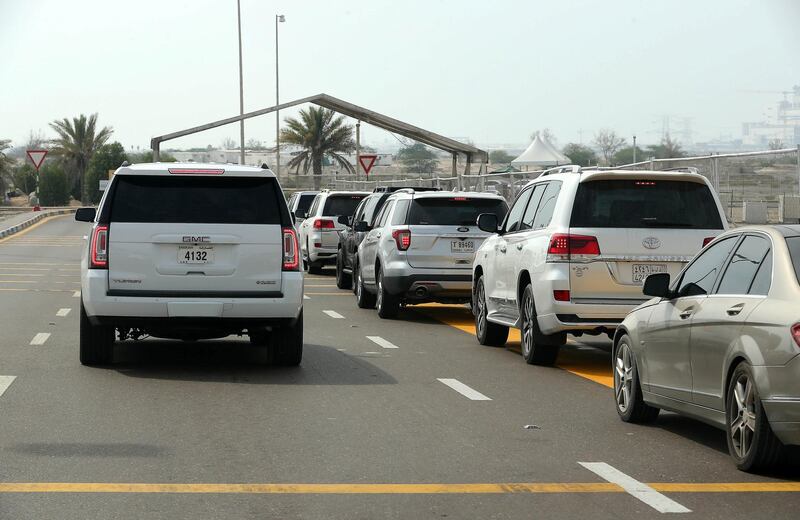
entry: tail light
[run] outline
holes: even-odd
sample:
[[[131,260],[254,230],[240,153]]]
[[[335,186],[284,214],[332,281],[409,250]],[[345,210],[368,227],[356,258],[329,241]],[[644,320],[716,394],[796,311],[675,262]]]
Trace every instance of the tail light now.
[[[327,219],[316,219],[313,224],[313,229],[335,229],[335,225],[333,220]]]
[[[282,271],[298,271],[300,266],[299,253],[299,244],[296,232],[293,228],[286,227],[288,228],[283,228],[283,258]]]
[[[567,261],[578,258],[586,258],[596,256],[600,254],[599,244],[596,237],[570,234],[556,234],[552,236],[548,250],[547,261],[552,262]]]
[[[409,249],[411,242],[411,231],[408,229],[397,229],[392,232],[392,236],[396,243],[397,249],[401,251],[405,251]]]
[[[556,301],[565,302],[569,302],[570,300],[570,291],[568,290],[554,290],[553,292],[554,300]]]
[[[704,247],[709,243],[715,239],[715,237],[707,237],[703,239],[703,241],[702,246]]]
[[[90,269],[108,269],[109,239],[109,227],[106,225],[98,225],[93,229],[90,245]]]
[[[800,323],[796,323],[791,327],[791,331],[792,337],[798,347],[800,348]]]

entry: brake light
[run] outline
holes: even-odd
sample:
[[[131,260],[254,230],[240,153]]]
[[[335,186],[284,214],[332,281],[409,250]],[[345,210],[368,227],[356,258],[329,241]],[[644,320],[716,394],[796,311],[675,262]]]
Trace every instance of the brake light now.
[[[401,251],[405,251],[409,249],[411,242],[411,231],[408,229],[397,229],[392,232],[392,236],[396,243],[397,249]]]
[[[223,174],[225,170],[223,169],[213,169],[191,168],[168,168],[169,174],[198,174],[219,175]]]
[[[553,293],[554,298],[556,301],[565,302],[569,302],[570,300],[570,291],[568,290],[554,290]]]
[[[299,244],[296,232],[293,228],[288,227],[283,229],[283,260],[282,271],[298,271],[300,266],[299,255]]]
[[[703,243],[702,244],[704,248],[708,243],[709,243],[715,239],[715,237],[707,237],[703,239]]]
[[[335,225],[333,220],[325,219],[318,219],[314,221],[313,226],[314,229],[335,229]]]
[[[797,346],[800,347],[800,323],[795,323],[791,328],[791,333],[794,340]]]
[[[469,199],[466,197],[455,197],[451,199],[454,201],[466,201]]]
[[[588,236],[567,234],[556,234],[552,236],[548,251],[547,262],[568,261],[574,257],[587,257],[596,256],[600,254],[599,244],[597,238],[592,236]]]
[[[109,235],[109,227],[106,225],[98,225],[93,229],[90,247],[90,269],[108,269]]]
[[[655,186],[657,182],[653,181],[636,181],[635,180],[634,185],[639,186]]]

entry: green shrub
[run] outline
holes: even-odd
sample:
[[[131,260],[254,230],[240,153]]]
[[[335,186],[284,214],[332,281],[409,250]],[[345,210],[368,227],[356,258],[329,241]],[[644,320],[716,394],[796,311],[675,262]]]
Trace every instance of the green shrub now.
[[[69,204],[70,192],[66,175],[62,167],[54,163],[47,163],[40,169],[39,188],[39,192],[40,204],[44,206],[60,206]]]

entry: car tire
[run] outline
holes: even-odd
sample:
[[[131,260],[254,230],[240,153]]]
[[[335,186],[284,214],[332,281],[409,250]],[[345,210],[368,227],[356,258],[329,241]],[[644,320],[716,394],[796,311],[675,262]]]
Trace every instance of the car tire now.
[[[90,321],[86,313],[83,303],[81,302],[80,308],[79,357],[81,364],[89,366],[102,365],[110,364],[113,360],[113,350],[115,338],[115,327],[104,325],[93,325]]]
[[[636,361],[629,336],[623,334],[614,349],[613,361],[614,385],[614,393],[617,413],[624,422],[644,424],[655,421],[661,409],[648,405],[643,399],[643,395],[638,375],[638,370]]]
[[[500,347],[506,344],[509,332],[509,327],[493,323],[487,320],[488,311],[486,303],[484,281],[482,276],[477,279],[474,295],[473,313],[475,317],[475,324],[476,336],[480,344],[487,346]]]
[[[730,379],[726,394],[726,434],[729,452],[739,470],[749,472],[766,470],[776,466],[783,458],[785,450],[783,445],[772,431],[758,393],[752,369],[748,363],[743,361],[736,366]]]
[[[352,275],[344,272],[343,252],[341,248],[337,254],[336,269],[336,282],[337,288],[342,289],[350,289],[352,286]]]
[[[562,333],[551,335],[545,335],[540,330],[534,301],[532,285],[529,283],[524,289],[520,304],[521,328],[521,348],[523,357],[528,364],[551,366],[555,363],[561,346],[566,342],[566,335]]]
[[[285,366],[296,366],[301,363],[303,352],[303,311],[301,311],[298,318],[289,324],[274,328],[272,334],[270,347],[273,359],[275,364]]]
[[[375,295],[374,295],[365,289],[360,266],[356,266],[354,282],[356,299],[358,307],[364,309],[370,309],[375,307],[376,299]]]
[[[376,268],[377,291],[376,300],[376,307],[379,317],[383,319],[393,319],[398,316],[400,308],[400,301],[399,297],[388,292],[387,288],[385,287],[384,278],[381,268]]]
[[[249,338],[251,344],[255,346],[265,346],[269,344],[270,338],[270,332],[267,330],[262,328],[258,328],[260,329],[248,330],[248,334]]]

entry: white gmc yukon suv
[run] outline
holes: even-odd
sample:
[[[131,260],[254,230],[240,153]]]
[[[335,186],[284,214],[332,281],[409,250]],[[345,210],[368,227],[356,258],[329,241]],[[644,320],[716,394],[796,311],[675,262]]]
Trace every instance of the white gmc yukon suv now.
[[[146,336],[187,340],[217,338],[246,333],[255,345],[269,345],[270,358],[277,364],[299,365],[303,347],[303,280],[296,232],[279,183],[270,170],[227,164],[214,165],[169,163],[126,165],[117,170],[97,209],[80,208],[75,220],[92,223],[81,268],[80,363],[90,365],[111,363],[115,340],[136,340]]]

